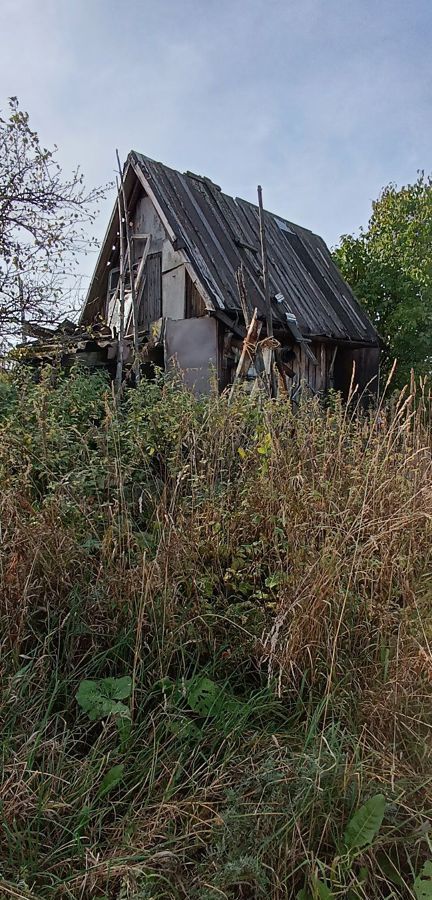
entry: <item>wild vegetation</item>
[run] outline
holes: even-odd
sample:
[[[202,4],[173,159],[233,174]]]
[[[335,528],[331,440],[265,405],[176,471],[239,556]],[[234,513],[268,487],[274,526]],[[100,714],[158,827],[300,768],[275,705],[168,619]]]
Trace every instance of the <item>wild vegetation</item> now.
[[[391,368],[394,358],[399,359],[394,381],[400,388],[410,378],[410,371],[413,366],[417,374],[430,375],[432,367],[431,348],[432,334],[432,178],[419,171],[415,182],[399,187],[392,183],[386,186],[373,204],[370,219],[366,228],[360,228],[358,235],[343,235],[335,252],[335,259],[345,277],[371,318],[383,340],[382,362],[387,371]]]
[[[105,377],[76,372],[69,379],[48,369],[38,383],[21,373],[0,382],[1,580],[1,696],[2,758],[0,854],[0,896],[9,898],[151,900],[245,898],[432,898],[431,792],[432,486],[430,405],[425,384],[362,414],[354,397],[346,408],[335,395],[324,407],[305,399],[295,414],[285,401],[252,402],[239,391],[230,404],[225,396],[199,401],[165,380],[143,383],[116,406]]]

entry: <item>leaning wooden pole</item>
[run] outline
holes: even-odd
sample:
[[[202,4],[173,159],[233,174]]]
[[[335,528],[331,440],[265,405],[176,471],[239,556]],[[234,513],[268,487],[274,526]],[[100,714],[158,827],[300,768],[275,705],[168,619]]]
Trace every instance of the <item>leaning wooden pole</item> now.
[[[243,314],[246,330],[248,329],[252,313],[249,307],[246,286],[243,262],[236,272],[236,280],[239,299]]]
[[[256,307],[249,322],[247,332],[243,342],[243,346],[230,392],[229,399],[230,403],[234,396],[237,384],[244,379],[252,362],[256,359],[257,344],[261,330],[262,324],[258,319]]]
[[[263,281],[264,285],[267,337],[272,339],[273,335],[273,321],[270,294],[270,286],[268,268],[267,246],[266,241],[264,213],[262,198],[262,188],[259,184],[257,190],[258,194],[259,216],[261,249]],[[276,387],[273,369],[273,350],[270,348],[268,352],[268,374],[270,382],[270,391],[274,397],[276,393]]]
[[[140,379],[139,352],[138,319],[138,312],[137,308],[134,271],[134,248],[130,230],[129,213],[121,164],[118,150],[116,150],[116,154],[123,201],[123,205],[125,224],[125,231],[127,247],[127,254],[129,262],[131,299],[133,322],[133,338],[134,356],[132,369],[135,375],[136,384],[138,384]]]
[[[121,390],[123,374],[124,350],[125,318],[125,263],[124,244],[123,221],[121,199],[121,190],[117,179],[116,178],[117,190],[117,203],[119,226],[119,300],[120,306],[119,329],[116,372],[115,383],[115,392],[118,397]]]

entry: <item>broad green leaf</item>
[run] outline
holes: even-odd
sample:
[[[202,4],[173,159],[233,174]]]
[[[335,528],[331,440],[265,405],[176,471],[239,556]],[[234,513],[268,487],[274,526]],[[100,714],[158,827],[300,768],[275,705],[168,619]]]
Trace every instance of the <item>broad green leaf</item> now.
[[[193,711],[204,717],[219,715],[224,702],[224,694],[222,688],[207,677],[193,679],[188,683],[187,690],[187,700],[190,707]]]
[[[210,718],[223,729],[230,728],[233,722],[241,721],[244,716],[249,714],[249,706],[231,695],[222,687],[206,677],[197,677],[186,683],[186,697],[190,708],[204,718]]]
[[[102,781],[97,793],[99,799],[103,797],[119,784],[123,778],[124,771],[124,767],[123,763],[118,765],[114,766],[107,772]]]
[[[76,698],[78,705],[86,712],[90,714],[98,710],[101,716],[109,714],[111,704],[108,698],[102,693],[98,682],[94,681],[84,680],[80,683]]]
[[[415,880],[413,888],[416,900],[432,900],[432,860],[428,860],[424,865],[420,873]]]
[[[119,701],[126,698],[131,694],[132,682],[129,676],[119,678],[108,678],[95,681],[84,680],[80,683],[76,698],[78,704],[87,714],[92,722],[113,715],[126,717],[130,715],[128,707]]]
[[[334,900],[334,896],[325,883],[316,878],[313,878],[313,893],[311,893],[309,889],[305,888],[301,889],[297,895],[296,900]]]
[[[317,898],[320,900],[334,900],[334,895],[329,889],[326,884],[318,879],[314,878],[313,881],[314,890]]]
[[[110,701],[111,705],[110,714],[126,718],[130,718],[130,711],[128,707],[124,704],[118,701]]]
[[[343,843],[346,849],[351,850],[365,847],[370,845],[373,841],[381,826],[385,812],[386,802],[384,795],[378,794],[368,800],[363,806],[358,809],[349,822],[346,828],[343,840]]]
[[[116,700],[120,700],[128,698],[131,694],[132,688],[132,680],[130,676],[124,676],[119,678],[109,678],[103,679],[102,684],[108,692],[111,697]]]

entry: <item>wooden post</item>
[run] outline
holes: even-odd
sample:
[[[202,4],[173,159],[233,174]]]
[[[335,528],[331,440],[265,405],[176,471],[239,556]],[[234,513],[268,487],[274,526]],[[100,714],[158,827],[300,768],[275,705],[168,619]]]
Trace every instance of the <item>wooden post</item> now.
[[[119,224],[119,286],[120,316],[118,346],[115,385],[115,392],[118,397],[121,390],[123,373],[125,316],[125,270],[124,247],[124,239],[122,218],[121,195],[118,179],[116,179],[117,189],[117,204]]]
[[[246,375],[252,361],[255,360],[257,342],[261,331],[261,323],[257,317],[257,310],[256,307],[249,323],[248,330],[243,342],[243,346],[233,382],[230,392],[229,401],[234,397],[235,387],[238,382],[243,380]]]
[[[259,214],[261,249],[263,278],[265,299],[266,317],[267,337],[273,337],[273,325],[268,268],[267,247],[266,242],[264,212],[262,198],[262,188],[259,184],[257,189],[258,195]],[[276,384],[273,369],[273,352],[271,348],[268,352],[268,357],[266,369],[270,382],[270,389],[271,395],[276,396]]]
[[[138,317],[138,312],[136,298],[134,271],[134,247],[130,232],[129,215],[123,176],[118,150],[116,150],[116,154],[119,172],[120,182],[123,200],[123,206],[125,222],[125,229],[129,264],[130,276],[130,285],[132,305],[133,329],[133,335],[134,357],[132,369],[135,375],[136,384],[139,384],[140,377],[139,354]]]

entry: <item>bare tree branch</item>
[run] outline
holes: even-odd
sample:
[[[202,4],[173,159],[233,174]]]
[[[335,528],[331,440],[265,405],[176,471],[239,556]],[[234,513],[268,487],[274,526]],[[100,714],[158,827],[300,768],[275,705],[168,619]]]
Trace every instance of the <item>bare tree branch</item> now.
[[[0,343],[12,339],[22,331],[26,320],[54,323],[68,311],[67,302],[75,291],[70,279],[77,274],[77,256],[96,248],[96,241],[88,239],[87,228],[94,221],[99,201],[104,198],[108,186],[87,190],[80,169],[75,169],[70,177],[66,177],[56,159],[57,148],[49,150],[41,145],[38,135],[30,128],[28,114],[20,109],[17,97],[9,99],[9,118],[0,118]]]

